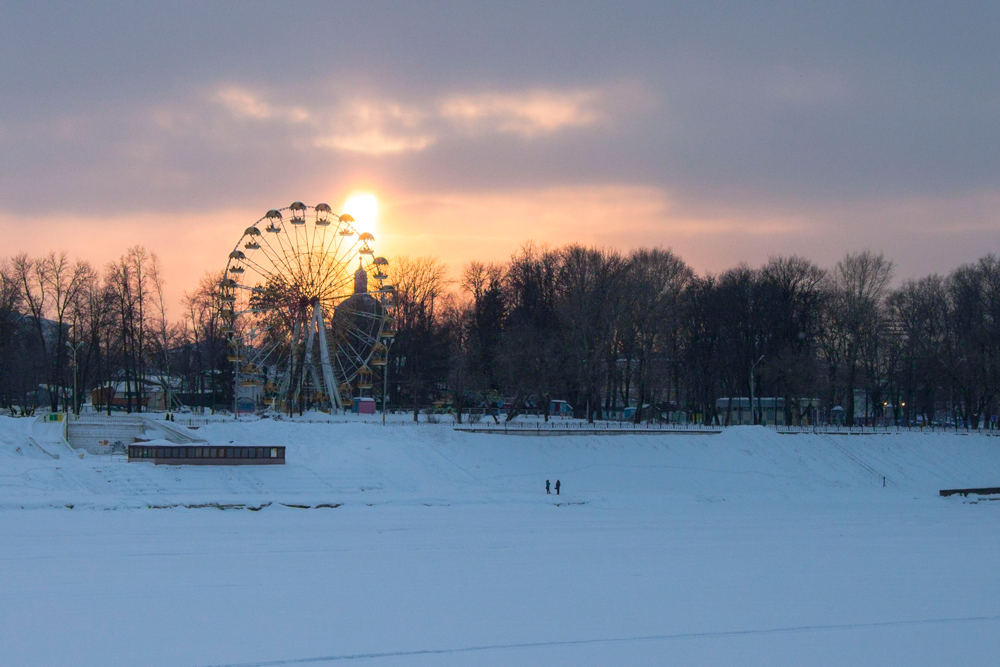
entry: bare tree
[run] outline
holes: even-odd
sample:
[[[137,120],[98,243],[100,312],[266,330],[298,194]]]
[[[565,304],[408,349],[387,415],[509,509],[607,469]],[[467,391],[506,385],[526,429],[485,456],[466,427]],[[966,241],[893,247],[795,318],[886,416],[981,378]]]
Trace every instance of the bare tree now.
[[[683,330],[684,340],[682,344],[687,374],[687,404],[695,414],[701,414],[703,424],[715,423],[718,418],[715,402],[717,388],[721,383],[718,359],[723,342],[723,323],[728,314],[724,309],[717,288],[718,280],[716,276],[710,275],[701,278],[695,277],[685,293],[685,319]]]
[[[831,323],[836,336],[845,368],[845,388],[846,417],[848,425],[853,425],[855,417],[855,390],[858,386],[858,374],[864,362],[871,368],[876,362],[873,355],[878,353],[878,346],[870,343],[884,331],[885,302],[893,272],[893,264],[881,253],[866,250],[860,252],[850,253],[836,265],[831,275]]]
[[[0,404],[12,410],[15,400],[23,406],[25,402],[25,396],[31,385],[24,382],[27,378],[24,369],[28,359],[23,339],[24,323],[22,312],[24,298],[21,286],[10,263],[5,259],[0,262]]]
[[[50,384],[61,388],[58,393],[63,393],[67,383],[64,370],[69,366],[66,362],[68,352],[65,345],[69,336],[67,321],[76,308],[81,289],[93,270],[89,263],[80,261],[71,264],[65,253],[50,253],[42,262],[48,266],[45,272],[47,279],[46,287],[51,295],[52,313],[55,321],[51,376]],[[52,410],[58,410],[57,392],[52,392]]]
[[[23,302],[26,307],[26,313],[31,319],[35,334],[35,354],[32,362],[34,373],[32,373],[36,380],[46,376],[50,367],[51,347],[50,337],[46,333],[46,317],[48,313],[48,286],[47,264],[28,257],[26,253],[19,253],[12,261],[12,278],[19,284]],[[33,390],[37,389],[37,383]]]
[[[525,246],[508,261],[504,277],[504,303],[503,336],[501,341],[499,371],[502,386],[505,392],[514,396],[507,420],[513,419],[529,399],[537,402],[548,421],[550,402],[558,381],[560,331],[556,307],[558,288],[559,255],[546,248],[537,248],[530,244]]]
[[[761,313],[765,320],[764,328],[769,332],[762,371],[767,377],[775,395],[783,398],[786,424],[791,424],[798,407],[796,399],[803,398],[816,387],[815,345],[820,325],[820,315],[823,305],[825,272],[813,263],[801,257],[774,257],[760,270]]]
[[[1000,259],[991,254],[972,264],[960,267],[949,276],[948,289],[950,299],[948,368],[957,394],[960,417],[969,426],[977,429],[982,418],[987,415],[1000,387]]]
[[[164,397],[164,408],[169,411],[172,406],[171,352],[180,340],[180,327],[171,324],[167,317],[167,308],[164,293],[164,281],[161,264],[157,255],[150,251],[148,273],[152,294],[150,354],[153,368],[157,376],[157,380]]]
[[[78,340],[86,340],[86,344],[82,348],[82,365],[84,378],[92,378],[98,390],[96,409],[105,408],[110,415],[114,373],[113,364],[113,352],[118,334],[114,312],[114,295],[108,284],[95,271],[91,271],[84,281],[74,317],[76,323],[74,328],[81,332]]]
[[[184,295],[184,303],[186,340],[185,366],[188,371],[188,390],[202,401],[206,395],[210,396],[209,403],[212,407],[219,402],[228,403],[227,393],[229,386],[225,372],[229,367],[224,361],[228,351],[225,337],[220,330],[222,323],[218,297],[220,284],[224,272],[206,273],[202,278],[197,289]]]
[[[592,422],[601,410],[600,394],[613,337],[615,324],[623,307],[621,296],[622,278],[627,269],[626,261],[617,252],[574,245],[561,249],[558,280],[559,297],[557,309],[562,325],[563,334],[562,349],[565,356],[566,375],[579,410],[583,403],[587,420]]]
[[[441,325],[436,308],[444,295],[448,284],[446,266],[434,257],[405,258],[397,257],[390,261],[391,273],[395,288],[397,335],[391,348],[387,371],[394,379],[394,392],[398,397],[405,392],[410,397],[414,421],[418,420],[420,404],[431,397],[436,384],[445,382],[447,375],[448,345],[442,334]]]
[[[670,369],[678,357],[680,341],[680,329],[683,317],[683,296],[694,275],[692,270],[678,257],[669,250],[637,250],[629,257],[628,282],[625,298],[629,306],[625,320],[631,323],[636,343],[637,359],[637,407],[634,418],[637,424],[643,417],[643,406],[648,397],[655,405],[660,391],[670,383]]]
[[[464,413],[470,402],[477,403],[481,400],[482,393],[481,389],[486,383],[482,375],[482,370],[472,334],[474,317],[471,300],[461,301],[450,295],[444,299],[444,306],[441,310],[441,322],[450,346],[448,365],[448,386],[451,392],[456,421],[461,424]]]
[[[500,389],[499,348],[501,343],[507,310],[504,289],[505,270],[501,264],[484,264],[480,262],[471,262],[464,270],[461,285],[462,290],[471,297],[470,350],[477,356],[480,369],[479,377],[483,384],[479,389],[484,393]]]
[[[897,370],[904,419],[908,424],[916,414],[921,414],[925,423],[931,423],[935,418],[935,405],[941,389],[946,383],[946,352],[948,348],[949,297],[945,279],[936,274],[921,279],[908,281],[889,296],[888,303],[891,317],[898,327],[903,338],[900,364]]]

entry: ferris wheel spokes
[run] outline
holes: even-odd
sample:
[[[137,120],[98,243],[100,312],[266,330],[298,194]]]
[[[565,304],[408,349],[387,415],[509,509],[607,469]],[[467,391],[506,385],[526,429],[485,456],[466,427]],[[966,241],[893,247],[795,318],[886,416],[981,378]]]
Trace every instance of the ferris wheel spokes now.
[[[270,409],[318,404],[337,410],[351,403],[351,393],[371,391],[371,366],[385,366],[385,352],[395,330],[391,313],[393,304],[383,288],[388,261],[374,257],[371,233],[357,234],[351,215],[335,215],[325,203],[311,208],[297,201],[286,209],[272,210],[246,230],[231,255],[220,289],[220,309],[235,371],[237,409],[244,401]]]

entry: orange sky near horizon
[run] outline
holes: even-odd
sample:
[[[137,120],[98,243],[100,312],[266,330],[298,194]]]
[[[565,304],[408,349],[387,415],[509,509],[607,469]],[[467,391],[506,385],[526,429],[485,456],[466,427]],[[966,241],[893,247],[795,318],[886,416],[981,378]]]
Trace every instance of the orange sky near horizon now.
[[[947,253],[946,246],[927,241],[947,241],[948,228],[920,227],[920,216],[935,220],[940,207],[963,210],[955,201],[939,202],[916,200],[872,204],[863,211],[833,209],[805,220],[802,216],[754,216],[752,211],[679,212],[666,196],[654,187],[613,186],[563,187],[490,193],[410,193],[371,189],[346,191],[342,197],[328,197],[335,211],[343,211],[343,200],[357,192],[370,192],[378,197],[378,216],[374,229],[376,253],[385,256],[434,256],[445,262],[456,279],[467,261],[502,261],[528,242],[556,247],[570,243],[611,247],[624,251],[643,246],[672,248],[699,273],[720,271],[744,261],[756,266],[776,254],[801,254],[823,266],[830,266],[848,250],[874,246],[893,258],[894,236],[912,239],[917,247],[927,247],[928,254],[898,269],[897,278],[915,277],[936,270],[942,272],[978,257]],[[262,217],[264,210],[223,209],[218,211],[171,215],[143,214],[100,219],[69,217],[36,218],[29,225],[22,219],[0,218],[8,257],[24,250],[33,256],[59,250],[100,267],[123,254],[132,245],[141,244],[156,253],[162,262],[171,317],[179,317],[182,294],[194,288],[205,272],[222,269],[245,228]],[[969,220],[979,220],[982,210],[997,205],[994,196],[984,196],[964,204]],[[886,234],[865,234],[865,228],[876,218]],[[958,215],[950,225],[975,233]],[[284,208],[289,202],[275,202],[273,207]]]

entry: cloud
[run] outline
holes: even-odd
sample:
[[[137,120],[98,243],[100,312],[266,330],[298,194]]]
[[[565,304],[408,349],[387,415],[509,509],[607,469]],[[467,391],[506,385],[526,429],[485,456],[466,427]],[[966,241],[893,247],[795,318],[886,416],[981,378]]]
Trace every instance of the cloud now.
[[[217,92],[213,99],[237,116],[262,120],[270,119],[273,115],[273,111],[270,106],[257,98],[252,92],[239,88],[227,87]]]
[[[300,106],[277,106],[269,104],[251,91],[244,88],[230,86],[222,88],[214,96],[214,100],[232,113],[235,117],[257,120],[269,120],[277,118],[292,123],[306,123],[313,120],[311,112]]]
[[[358,100],[339,107],[331,112],[325,122],[331,129],[328,135],[315,137],[314,144],[322,148],[330,148],[376,156],[423,150],[435,142],[437,137],[426,129],[424,113],[393,102]]]
[[[426,128],[425,113],[397,102],[359,97],[345,100],[335,100],[327,104],[319,104],[310,108],[270,103],[261,95],[245,88],[228,86],[214,93],[210,99],[237,119],[260,122],[277,120],[284,123],[291,129],[305,128],[309,135],[309,144],[315,147],[376,156],[424,150],[438,138]]]
[[[477,95],[458,95],[445,100],[440,107],[440,116],[475,130],[484,130],[518,134],[528,137],[551,133],[565,128],[584,127],[594,123],[601,118],[593,106],[600,96],[594,90],[560,91],[542,91],[506,94],[492,93]]]
[[[377,128],[371,128],[358,131],[335,133],[327,137],[317,138],[314,143],[317,147],[330,148],[376,156],[414,151],[421,151],[433,143],[437,139],[433,135],[395,136],[388,134]]]
[[[236,119],[252,122],[283,122],[291,128],[307,127],[314,147],[379,156],[423,151],[442,138],[456,133],[471,134],[507,133],[529,138],[554,133],[567,128],[578,128],[592,125],[603,117],[595,108],[602,96],[595,90],[539,90],[507,93],[457,94],[416,103],[359,95],[309,107],[284,105],[267,101],[266,96],[243,87],[227,85],[215,91],[210,99]]]

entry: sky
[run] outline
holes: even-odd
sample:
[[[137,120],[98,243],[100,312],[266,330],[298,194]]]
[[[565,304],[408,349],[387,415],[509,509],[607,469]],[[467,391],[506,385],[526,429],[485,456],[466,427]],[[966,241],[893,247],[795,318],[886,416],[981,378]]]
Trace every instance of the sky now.
[[[952,269],[1000,248],[1000,63],[996,55],[1000,8],[996,2],[700,2],[449,3],[301,2],[0,3],[0,230],[5,238],[0,256],[56,250],[101,265],[140,243],[159,254],[174,303],[207,271],[221,269],[246,226],[293,201],[329,203],[337,213],[351,193],[373,193],[380,207],[375,233],[379,255],[436,255],[457,273],[468,260],[501,261],[529,241],[553,246],[573,242],[629,249],[647,245],[672,248],[701,274],[794,252],[829,267],[847,252],[871,247],[895,260],[897,281]]]

